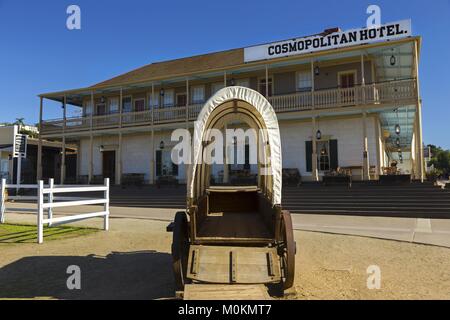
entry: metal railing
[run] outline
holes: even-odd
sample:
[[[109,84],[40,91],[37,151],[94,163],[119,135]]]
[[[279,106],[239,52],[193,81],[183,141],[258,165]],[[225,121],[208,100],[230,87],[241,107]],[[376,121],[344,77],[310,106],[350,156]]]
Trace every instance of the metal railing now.
[[[394,103],[412,99],[416,99],[416,79],[408,79],[354,86],[349,88],[337,88],[287,94],[273,96],[268,99],[277,113],[317,109],[336,108],[359,105]],[[132,126],[147,125],[152,123],[157,124],[176,122],[192,121],[196,119],[204,104],[194,104],[187,107],[172,107],[154,108],[152,116],[152,109],[138,112],[126,112],[121,115],[117,113],[105,115],[92,116],[92,129],[117,128],[122,117],[122,126]],[[91,116],[66,119],[66,132],[90,130],[91,126]],[[63,133],[64,119],[42,121],[42,135]]]

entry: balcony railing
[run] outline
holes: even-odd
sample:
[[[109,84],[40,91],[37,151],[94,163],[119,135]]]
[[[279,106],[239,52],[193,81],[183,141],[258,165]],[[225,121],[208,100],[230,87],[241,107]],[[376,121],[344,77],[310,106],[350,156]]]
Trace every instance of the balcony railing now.
[[[362,105],[392,104],[410,101],[416,99],[416,79],[411,79],[385,82],[347,88],[328,89],[311,92],[299,92],[283,95],[272,96],[268,99],[277,113],[300,111],[315,109],[341,108]],[[174,107],[156,108],[152,111],[148,110],[137,112],[119,113],[87,117],[66,118],[65,133],[94,129],[94,130],[123,127],[180,122],[197,120],[196,119],[204,104],[194,104],[187,107]],[[64,119],[42,121],[42,134],[46,135],[63,133]]]

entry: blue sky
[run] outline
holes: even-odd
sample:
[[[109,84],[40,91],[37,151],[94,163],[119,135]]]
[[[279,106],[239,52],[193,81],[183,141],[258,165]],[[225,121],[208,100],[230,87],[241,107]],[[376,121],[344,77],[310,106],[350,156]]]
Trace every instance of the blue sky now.
[[[344,29],[364,26],[367,18],[366,9],[369,4],[377,4],[382,8],[382,23],[412,18],[413,34],[424,36],[420,69],[421,90],[423,102],[424,143],[438,144],[450,150],[450,13],[450,0],[416,1],[292,1],[277,0],[237,1],[232,0],[186,1],[147,1],[65,0],[44,1],[0,0],[0,122],[13,120],[23,116],[28,123],[36,123],[38,118],[39,93],[56,91],[87,86],[154,61],[158,61],[233,48],[316,33],[330,27],[338,26]],[[80,5],[82,13],[82,30],[70,32],[66,27],[66,8],[71,4]],[[61,118],[61,108],[57,105],[47,102],[44,118]]]

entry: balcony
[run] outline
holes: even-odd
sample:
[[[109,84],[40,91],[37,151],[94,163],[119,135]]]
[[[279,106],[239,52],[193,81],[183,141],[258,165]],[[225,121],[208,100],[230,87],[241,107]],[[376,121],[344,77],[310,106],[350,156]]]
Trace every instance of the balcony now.
[[[412,79],[376,83],[348,88],[340,88],[303,92],[298,92],[291,94],[273,96],[268,99],[277,113],[302,111],[316,109],[327,109],[344,108],[354,106],[359,106],[389,104],[410,103],[416,99],[416,80]],[[189,121],[195,121],[204,104],[194,104],[187,107],[177,107],[159,108],[138,112],[128,112],[121,115],[119,113],[86,117],[66,118],[64,133],[76,133],[90,130],[113,129],[121,127],[132,127],[164,124]],[[43,136],[58,135],[63,133],[64,119],[42,121],[42,127],[41,132]]]

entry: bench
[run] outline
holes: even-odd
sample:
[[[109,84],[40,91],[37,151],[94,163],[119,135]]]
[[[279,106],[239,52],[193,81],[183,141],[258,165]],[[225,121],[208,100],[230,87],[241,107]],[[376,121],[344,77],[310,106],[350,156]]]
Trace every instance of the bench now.
[[[143,185],[144,181],[144,177],[145,175],[141,173],[128,173],[122,175],[121,183],[122,187],[129,186],[136,186],[140,187]]]
[[[168,175],[164,175],[166,176],[159,176],[156,181],[156,185],[158,189],[159,188],[164,185],[169,186],[173,186],[178,187],[179,181],[178,183],[178,179],[174,176]]]
[[[299,186],[301,183],[301,176],[299,170],[296,168],[284,168],[286,169],[282,169],[282,177],[283,185],[287,185],[285,186],[292,185]]]

